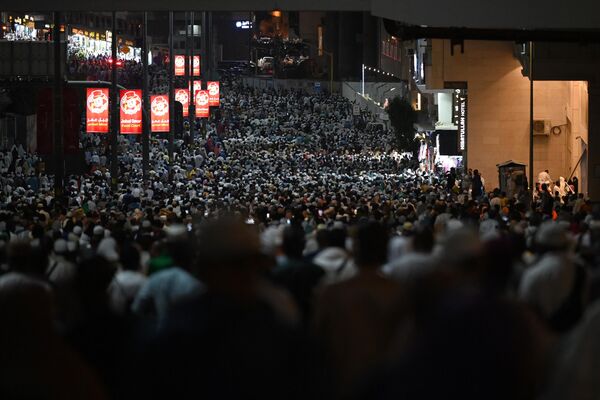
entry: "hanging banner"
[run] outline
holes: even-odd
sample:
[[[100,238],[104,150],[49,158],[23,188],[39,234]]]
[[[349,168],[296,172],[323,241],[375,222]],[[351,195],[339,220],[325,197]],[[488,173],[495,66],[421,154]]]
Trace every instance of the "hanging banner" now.
[[[194,56],[193,57],[193,75],[199,77],[200,75],[200,56],[198,55]]]
[[[175,55],[174,60],[175,58],[175,76],[185,76],[185,56],[181,55]]]
[[[209,93],[209,106],[213,106],[218,107],[219,105],[219,96],[220,92],[219,89],[220,89],[218,81],[210,81],[208,82],[207,83],[207,89]]]
[[[199,90],[196,94],[195,99],[196,107],[197,105],[196,112],[196,116],[199,118],[209,118],[209,94],[207,90]]]
[[[87,88],[86,99],[86,133],[108,133],[109,123],[109,88],[101,88],[97,89],[93,88]]]
[[[142,105],[141,90],[121,90],[120,109],[120,130],[121,134],[142,134]]]
[[[195,101],[196,95],[199,90],[201,90],[201,81],[197,80],[195,80],[193,85],[194,87],[192,99],[194,105],[196,104]],[[191,82],[188,86],[191,92]]]
[[[183,108],[183,116],[186,117],[188,116],[189,98],[189,90],[187,89],[176,89],[175,92],[175,101],[181,103]]]
[[[151,95],[151,132],[169,132],[170,128],[169,121],[169,104],[168,95]]]

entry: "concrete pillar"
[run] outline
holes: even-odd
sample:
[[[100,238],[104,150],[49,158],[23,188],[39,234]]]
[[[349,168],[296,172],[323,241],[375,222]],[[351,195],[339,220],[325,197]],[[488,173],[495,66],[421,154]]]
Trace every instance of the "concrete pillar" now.
[[[600,80],[589,81],[588,90],[589,99],[588,110],[588,126],[589,130],[588,137],[588,191],[590,199],[595,202],[600,202]]]

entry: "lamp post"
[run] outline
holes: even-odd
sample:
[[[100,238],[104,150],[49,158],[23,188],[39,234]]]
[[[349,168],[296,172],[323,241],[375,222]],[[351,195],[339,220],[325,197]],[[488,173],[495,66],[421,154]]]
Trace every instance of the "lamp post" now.
[[[119,116],[118,112],[119,108],[119,98],[117,84],[117,40],[116,17],[116,12],[112,11],[112,22],[111,53],[112,55],[111,70],[111,128],[110,145],[111,153],[110,164],[111,186],[113,193],[116,191],[118,182],[118,143],[119,121]]]
[[[190,11],[191,39],[190,47],[191,67],[192,70],[191,75],[191,80],[188,84],[188,88],[190,89],[190,97],[191,101],[188,102],[188,118],[190,129],[190,134],[192,139],[196,138],[195,137],[195,108],[194,89],[195,79],[194,68],[195,46],[195,31],[194,27],[195,23],[194,19],[195,19],[194,11]],[[200,62],[199,69],[203,68],[202,62],[206,61],[200,58]],[[189,69],[189,62],[186,62],[186,63]],[[187,26],[186,31],[187,33]]]
[[[533,41],[530,41],[529,68],[530,90],[530,113],[529,117],[530,119],[529,152],[529,183],[531,190],[531,198],[533,203],[533,195],[535,186],[533,181],[534,175],[533,171],[534,155],[534,93],[533,70],[533,66],[534,46]]]
[[[63,70],[63,60],[60,29],[62,16],[60,12],[56,11],[53,16],[54,20],[53,36],[54,52],[54,73],[53,104],[53,143],[54,147],[53,151],[54,177],[54,186],[55,196],[58,202],[64,201],[64,172],[65,168],[64,161],[64,150],[63,137],[64,133],[63,112],[63,87],[64,83]]]
[[[143,71],[142,81],[143,99],[143,108],[145,113],[144,118],[142,140],[142,167],[144,180],[146,181],[148,177],[149,167],[149,145],[150,125],[150,121],[148,117],[148,112],[150,103],[149,98],[148,71],[148,54],[147,31],[147,12],[143,12],[143,17],[142,59]],[[168,110],[172,113],[174,110]]]
[[[362,64],[362,74],[361,89],[362,95],[364,98],[365,94],[365,64]]]
[[[169,79],[169,110],[172,111],[169,113],[170,125],[168,144],[169,166],[171,171],[174,164],[174,139],[175,129],[174,96],[175,70],[174,61],[175,60],[174,53],[174,20],[173,11],[169,11],[169,74],[168,72]]]

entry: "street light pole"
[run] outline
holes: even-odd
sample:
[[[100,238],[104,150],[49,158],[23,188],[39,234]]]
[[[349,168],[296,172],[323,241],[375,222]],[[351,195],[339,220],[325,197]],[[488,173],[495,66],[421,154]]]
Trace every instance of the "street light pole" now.
[[[116,67],[117,61],[117,40],[116,17],[116,12],[112,11],[112,22],[111,53],[112,60],[111,65],[111,76],[112,80],[111,91],[111,125],[110,148],[110,164],[111,186],[113,194],[116,192],[118,180],[118,132],[119,128],[118,123],[118,114],[119,104],[117,84],[117,71]]]
[[[149,137],[150,133],[149,108],[150,104],[149,97],[148,70],[148,54],[147,31],[147,12],[144,12],[143,17],[142,59],[143,71],[142,84],[143,82],[143,107],[145,111],[143,120],[142,151],[142,165],[144,182],[148,179],[149,166]]]
[[[191,11],[191,17],[190,15],[191,25],[191,50],[192,64],[191,85],[189,86],[191,95],[190,95],[188,103],[188,118],[190,129],[190,133],[192,141],[195,137],[195,100],[194,91],[195,77],[193,65],[194,65],[195,47],[195,32],[194,34],[195,16],[194,11]],[[202,70],[203,66],[203,61],[201,57],[200,62],[199,69]]]
[[[534,176],[534,171],[533,167],[534,161],[534,94],[533,71],[533,66],[534,46],[533,41],[530,41],[529,67],[530,89],[530,113],[529,117],[530,119],[529,152],[529,183],[531,190],[531,197],[533,203],[533,197],[535,185],[533,180]]]
[[[174,26],[173,11],[169,11],[169,16],[169,75],[169,110],[171,111],[169,114],[170,123],[168,151],[170,169],[174,163],[173,156],[174,158],[174,134],[175,130],[174,105],[174,78],[175,80],[174,71],[175,68],[174,63]]]
[[[329,52],[327,52],[330,58],[330,95],[334,94],[333,93],[333,53]]]
[[[361,87],[362,95],[364,98],[365,94],[365,64],[362,64],[362,82]]]
[[[185,53],[184,57],[185,61],[185,65],[184,69],[185,73],[185,84],[190,88],[190,68],[193,75],[193,57],[190,56],[189,39],[189,28],[188,11],[184,12],[185,40]]]
[[[53,37],[54,51],[54,71],[53,112],[54,124],[53,128],[54,184],[55,197],[58,203],[62,203],[64,199],[64,155],[63,136],[64,132],[63,119],[63,76],[62,72],[63,62],[60,30],[61,20],[61,13],[57,11],[53,15],[54,23]]]

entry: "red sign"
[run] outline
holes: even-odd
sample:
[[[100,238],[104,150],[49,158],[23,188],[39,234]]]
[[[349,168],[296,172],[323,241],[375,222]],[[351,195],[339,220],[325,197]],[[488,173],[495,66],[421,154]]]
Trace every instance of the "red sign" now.
[[[200,76],[200,57],[198,54],[197,56],[193,56],[193,75],[196,76]]]
[[[108,133],[109,123],[109,88],[87,88],[86,95],[86,133]]]
[[[142,105],[141,90],[121,90],[120,111],[120,132],[123,134],[142,134]]]
[[[185,64],[186,56],[182,55],[175,55],[175,76],[185,76]],[[193,64],[191,67],[190,74],[193,71],[194,76],[200,76],[200,56],[193,56]]]
[[[209,106],[214,106],[218,107],[219,105],[219,82],[217,81],[211,81],[207,82],[207,89],[209,93]]]
[[[196,116],[199,118],[209,118],[209,94],[207,90],[198,90],[195,97],[196,107],[197,105],[196,112]]]
[[[194,89],[193,91],[194,95],[192,98],[193,103],[195,106],[195,97],[198,91],[201,90],[201,81],[197,80],[198,81],[194,81]],[[191,89],[191,82],[188,87]]]
[[[175,76],[184,76],[185,74],[185,56],[183,55],[175,55],[174,59],[175,69]]]
[[[169,132],[170,125],[169,124],[169,101],[167,95],[152,95],[151,98],[151,132]]]
[[[176,89],[175,92],[175,101],[179,102],[182,104],[183,108],[183,115],[184,117],[188,116],[189,98],[189,90],[187,89]]]

